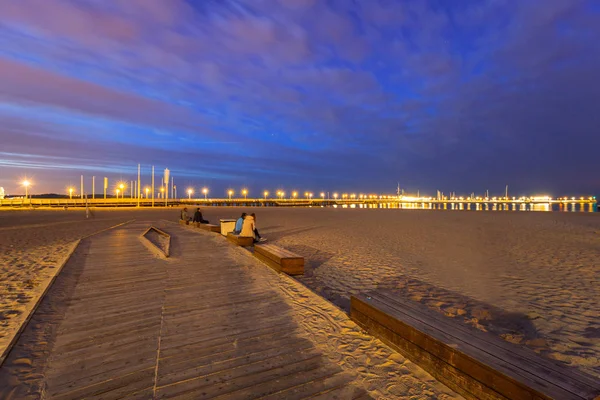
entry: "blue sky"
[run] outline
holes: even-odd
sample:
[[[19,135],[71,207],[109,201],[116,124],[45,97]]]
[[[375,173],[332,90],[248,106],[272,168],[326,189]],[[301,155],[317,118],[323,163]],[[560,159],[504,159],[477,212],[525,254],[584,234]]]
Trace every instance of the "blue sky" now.
[[[151,165],[172,170],[179,187],[210,187],[215,196],[229,188],[248,187],[256,193],[267,190],[394,192],[397,182],[410,191],[502,192],[506,183],[517,193],[587,194],[600,192],[600,111],[600,8],[597,2],[577,0],[400,1],[356,0],[102,0],[0,0],[0,184],[9,192],[19,192],[18,181],[25,175],[33,178],[36,192],[62,192],[84,173],[88,187],[91,177],[134,180],[138,162],[147,174]]]

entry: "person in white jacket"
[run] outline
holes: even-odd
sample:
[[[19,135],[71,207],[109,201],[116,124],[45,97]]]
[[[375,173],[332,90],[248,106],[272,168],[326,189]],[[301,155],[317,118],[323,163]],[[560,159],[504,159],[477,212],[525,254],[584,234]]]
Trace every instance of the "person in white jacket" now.
[[[242,229],[240,235],[240,236],[245,237],[254,237],[254,242],[264,241],[267,239],[262,238],[259,233],[256,227],[256,223],[255,221],[256,217],[254,213],[250,214],[252,215],[247,215],[243,221]]]

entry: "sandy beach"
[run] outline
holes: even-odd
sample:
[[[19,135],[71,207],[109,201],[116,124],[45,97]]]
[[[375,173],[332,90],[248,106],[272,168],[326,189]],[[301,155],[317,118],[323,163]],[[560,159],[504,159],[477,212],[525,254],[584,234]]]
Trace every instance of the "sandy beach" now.
[[[204,216],[212,222],[237,216],[243,211],[256,211],[258,229],[269,241],[306,256],[306,274],[297,279],[314,292],[329,300],[344,311],[348,311],[349,295],[384,288],[423,304],[455,320],[492,333],[508,341],[529,347],[546,357],[563,362],[600,378],[600,214],[424,211],[410,210],[313,209],[295,208],[204,208]],[[1,288],[1,313],[0,335],[5,337],[32,300],[42,289],[40,285],[52,271],[74,241],[86,235],[133,218],[150,220],[177,219],[178,209],[158,210],[97,210],[93,219],[86,220],[83,210],[55,211],[0,211]]]

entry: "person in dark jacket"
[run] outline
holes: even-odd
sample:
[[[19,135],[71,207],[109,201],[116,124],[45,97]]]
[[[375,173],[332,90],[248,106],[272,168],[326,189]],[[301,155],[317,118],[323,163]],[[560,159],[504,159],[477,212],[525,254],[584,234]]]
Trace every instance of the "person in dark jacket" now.
[[[210,222],[207,220],[203,219],[202,212],[201,214],[200,208],[197,208],[194,214],[193,218],[193,222],[198,222],[203,224],[207,224]]]

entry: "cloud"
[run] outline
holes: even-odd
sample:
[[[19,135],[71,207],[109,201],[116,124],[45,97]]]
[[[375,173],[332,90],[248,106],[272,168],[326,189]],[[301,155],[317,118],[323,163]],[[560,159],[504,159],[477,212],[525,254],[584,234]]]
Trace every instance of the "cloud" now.
[[[592,190],[598,182],[591,171],[599,124],[594,107],[598,103],[600,64],[598,9],[586,0],[537,2],[496,0],[483,2],[392,1],[236,0],[195,2],[179,0],[58,1],[24,0],[17,2],[0,0],[3,16],[0,26],[0,115],[6,123],[0,134],[14,153],[32,154],[25,141],[7,136],[19,131],[23,138],[36,137],[40,144],[32,146],[39,157],[65,157],[71,147],[97,165],[110,164],[130,153],[160,163],[162,153],[185,176],[212,176],[229,182],[238,179],[262,185],[291,177],[296,181],[323,186],[345,179],[383,189],[399,176],[423,189],[449,185],[447,189],[468,191],[492,181],[501,186],[512,179],[525,187],[527,181],[541,182],[558,190]],[[93,149],[102,149],[104,156],[95,157]],[[208,166],[198,169],[199,160],[205,160]]]

